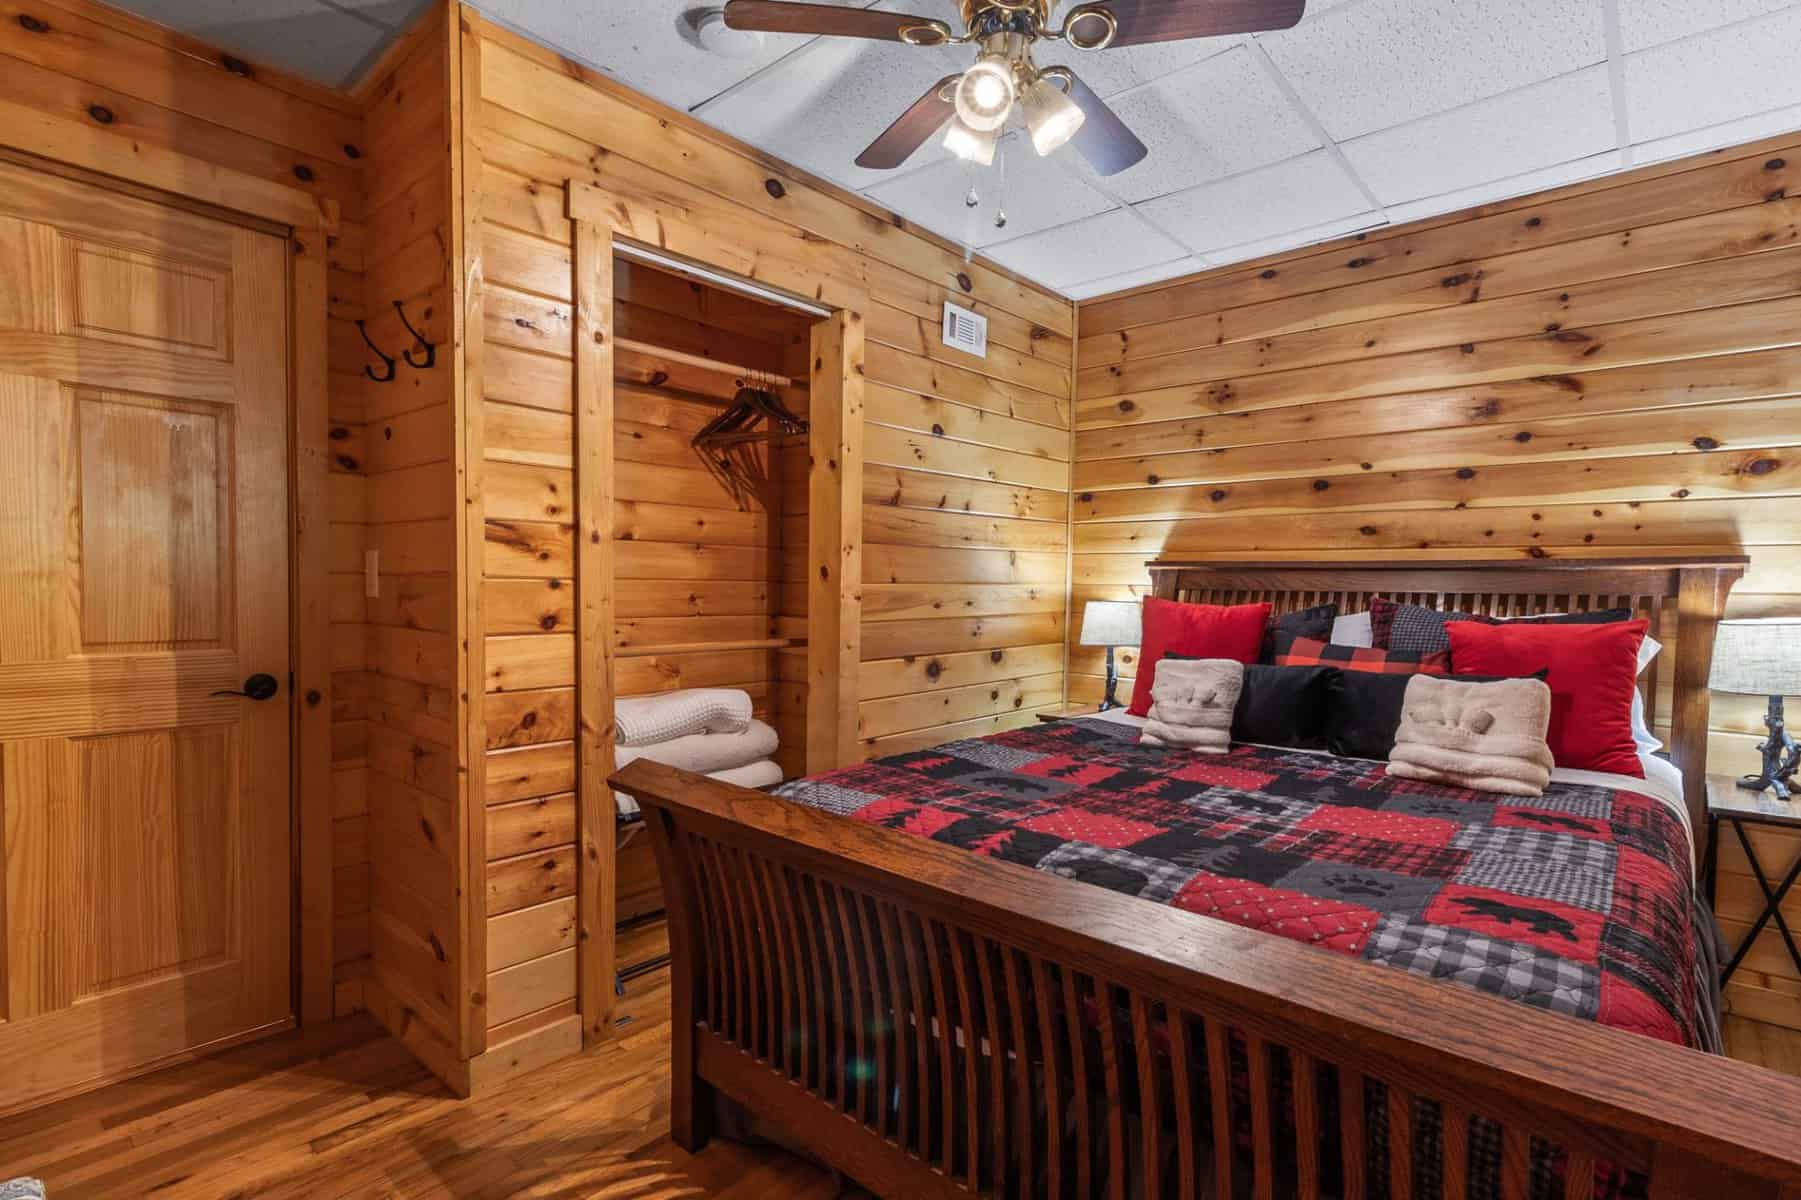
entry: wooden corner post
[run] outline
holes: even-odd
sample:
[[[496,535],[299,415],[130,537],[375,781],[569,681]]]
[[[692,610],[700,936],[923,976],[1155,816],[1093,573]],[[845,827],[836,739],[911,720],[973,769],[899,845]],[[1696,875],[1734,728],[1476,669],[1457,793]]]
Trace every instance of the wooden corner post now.
[[[1705,857],[1707,836],[1705,771],[1709,738],[1711,695],[1708,684],[1718,623],[1724,615],[1729,591],[1746,570],[1743,560],[1727,564],[1686,566],[1680,570],[1677,588],[1678,620],[1671,717],[1671,757],[1682,773],[1685,803],[1696,842],[1697,859]]]
[[[863,435],[865,343],[863,304],[841,310],[813,326],[810,367],[810,402],[807,663],[808,680],[806,769],[811,774],[853,761],[856,753],[861,645]]]
[[[613,677],[614,332],[613,239],[600,199],[591,186],[571,179],[566,188],[573,239],[574,420],[576,512],[575,562],[577,619],[576,640],[578,913],[578,993],[584,1047],[610,1036],[615,1005],[616,809],[608,779],[613,769],[614,718]]]

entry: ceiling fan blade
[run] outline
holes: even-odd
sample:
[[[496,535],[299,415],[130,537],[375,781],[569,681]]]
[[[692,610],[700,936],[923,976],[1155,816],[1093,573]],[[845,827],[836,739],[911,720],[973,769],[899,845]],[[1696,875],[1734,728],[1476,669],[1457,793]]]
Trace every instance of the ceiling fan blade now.
[[[793,34],[845,36],[904,42],[919,45],[938,45],[951,40],[952,30],[944,22],[929,18],[880,10],[778,0],[728,0],[724,8],[725,23],[731,29]]]
[[[1304,15],[1307,0],[1110,0],[1106,3],[1119,25],[1109,47],[1116,47],[1192,38],[1292,28]]]
[[[954,104],[947,97],[949,88],[960,76],[952,74],[936,83],[904,112],[857,157],[856,165],[868,169],[885,170],[899,167],[922,145],[937,132],[954,113]]]
[[[1068,95],[1084,113],[1086,118],[1070,142],[1101,176],[1109,176],[1124,171],[1146,157],[1148,149],[1110,107],[1090,88],[1066,67],[1049,69],[1067,76],[1069,81]]]

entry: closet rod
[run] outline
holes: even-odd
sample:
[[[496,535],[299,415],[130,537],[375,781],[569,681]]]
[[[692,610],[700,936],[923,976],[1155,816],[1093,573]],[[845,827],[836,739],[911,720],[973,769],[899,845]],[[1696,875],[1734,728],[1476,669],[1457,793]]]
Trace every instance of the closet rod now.
[[[786,388],[795,386],[792,379],[785,375],[713,360],[700,356],[622,337],[614,339],[616,348],[716,372],[740,377],[748,382]]]

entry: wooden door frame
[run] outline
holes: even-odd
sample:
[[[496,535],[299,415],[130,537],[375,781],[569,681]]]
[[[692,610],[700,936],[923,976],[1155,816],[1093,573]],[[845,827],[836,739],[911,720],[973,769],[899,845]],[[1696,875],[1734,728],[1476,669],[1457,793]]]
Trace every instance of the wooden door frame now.
[[[607,778],[613,771],[612,599],[613,595],[613,268],[616,231],[607,194],[591,184],[573,178],[566,182],[566,212],[572,224],[576,463],[577,716],[578,998],[584,1048],[611,1036],[615,1006],[613,917],[615,909],[616,811]],[[856,718],[861,642],[863,438],[866,294],[813,323],[810,365],[811,433],[809,483],[807,769],[812,772],[849,762],[856,752]],[[694,260],[709,271],[734,276],[729,266]]]
[[[168,149],[126,140],[67,118],[37,113],[31,125],[7,130],[0,152],[11,161],[283,237],[288,245],[289,500],[291,761],[289,791],[295,935],[291,985],[296,1019],[303,1025],[333,1018],[334,917],[331,741],[332,679],[330,647],[329,392],[328,249],[340,223],[337,202]]]

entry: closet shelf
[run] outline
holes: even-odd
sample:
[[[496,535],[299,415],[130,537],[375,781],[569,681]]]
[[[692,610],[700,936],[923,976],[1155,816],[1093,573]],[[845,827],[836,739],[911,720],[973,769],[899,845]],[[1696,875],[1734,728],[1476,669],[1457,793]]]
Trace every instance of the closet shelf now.
[[[734,641],[679,643],[617,648],[614,653],[616,658],[647,657],[661,655],[764,649],[782,649],[806,645],[806,638],[775,637],[771,638]]]
[[[616,348],[702,369],[739,377],[749,382],[784,388],[795,386],[793,380],[785,375],[711,359],[702,356],[621,337],[614,340]]]

